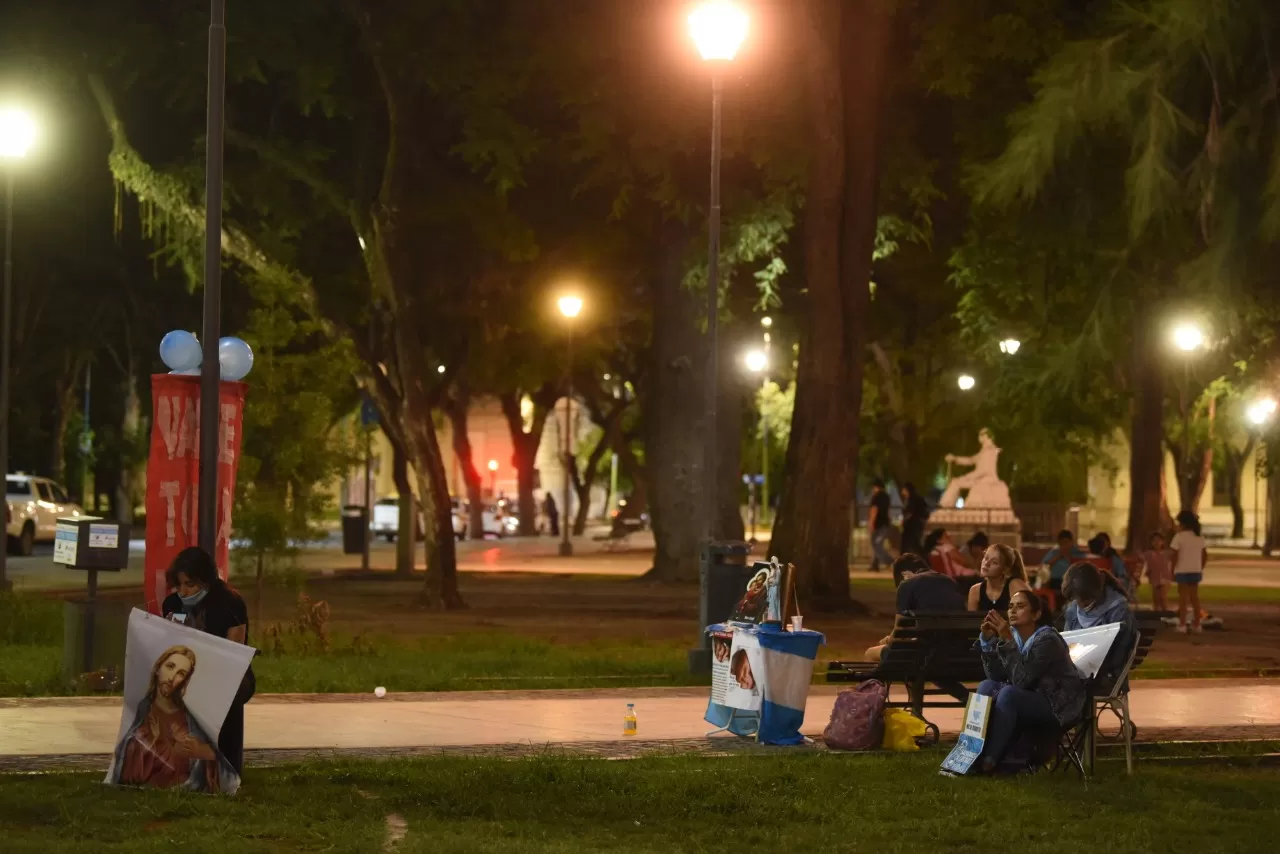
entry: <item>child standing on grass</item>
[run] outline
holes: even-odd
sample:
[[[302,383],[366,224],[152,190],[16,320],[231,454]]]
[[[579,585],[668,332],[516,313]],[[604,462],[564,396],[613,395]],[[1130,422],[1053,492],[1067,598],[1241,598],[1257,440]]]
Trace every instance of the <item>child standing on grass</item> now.
[[[1176,516],[1179,529],[1170,544],[1174,557],[1174,580],[1177,584],[1179,596],[1178,631],[1185,634],[1188,630],[1186,612],[1189,606],[1194,610],[1190,631],[1197,634],[1201,632],[1201,614],[1198,588],[1203,576],[1203,571],[1207,561],[1207,544],[1201,533],[1201,526],[1198,518],[1194,513],[1184,510]]]
[[[1168,611],[1167,591],[1173,577],[1169,554],[1163,533],[1154,531],[1149,538],[1149,549],[1142,554],[1146,579],[1151,587],[1154,609],[1158,612]]]

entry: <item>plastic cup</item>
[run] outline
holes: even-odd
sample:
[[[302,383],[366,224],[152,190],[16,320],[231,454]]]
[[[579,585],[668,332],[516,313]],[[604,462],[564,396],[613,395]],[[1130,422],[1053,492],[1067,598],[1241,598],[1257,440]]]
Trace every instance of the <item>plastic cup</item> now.
[[[792,632],[798,632],[803,631],[803,617],[800,615],[793,615],[791,622]]]

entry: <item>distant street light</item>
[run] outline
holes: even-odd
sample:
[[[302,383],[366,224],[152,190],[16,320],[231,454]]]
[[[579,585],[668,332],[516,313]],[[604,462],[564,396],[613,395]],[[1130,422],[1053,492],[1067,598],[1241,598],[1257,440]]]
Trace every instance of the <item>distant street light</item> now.
[[[1182,323],[1175,326],[1172,335],[1174,345],[1180,350],[1188,353],[1202,348],[1205,343],[1205,336],[1200,327],[1193,323]]]
[[[1015,355],[1020,349],[1021,343],[1018,339],[1009,338],[999,342],[1000,352],[1008,355]]]
[[[1267,424],[1272,420],[1277,411],[1278,405],[1274,398],[1262,398],[1252,403],[1246,411],[1247,420],[1255,427],[1257,435],[1254,447],[1254,534],[1252,548],[1259,548],[1260,518],[1261,503],[1259,499],[1260,467],[1260,456],[1263,452],[1263,433]]]
[[[762,350],[752,350],[746,354],[744,361],[747,368],[750,372],[759,374],[765,370],[768,366],[768,357]]]
[[[488,461],[488,469],[490,473],[490,491],[491,495],[496,497],[496,475],[499,465],[497,460],[492,459]]]
[[[975,387],[976,381],[974,377],[968,374],[962,374],[958,377],[957,384],[961,391],[970,391]]]
[[[9,426],[9,413],[12,316],[12,264],[13,220],[16,162],[24,158],[34,143],[37,134],[35,122],[27,112],[14,108],[0,109],[0,157],[4,162],[6,187],[5,204],[5,245],[2,305],[3,317],[2,343],[0,343],[0,473],[5,476],[7,489]],[[8,591],[11,586],[7,578],[7,548],[0,548],[0,591]]]
[[[761,318],[761,326],[766,329],[771,328],[773,322],[771,316],[765,316]]]
[[[720,66],[733,60],[747,34],[749,18],[742,8],[729,0],[707,0],[693,10],[688,19],[690,33],[703,59],[712,64],[712,130],[707,283],[707,326],[708,358],[705,385],[707,423],[704,456],[704,498],[707,541],[715,541],[718,533],[717,467],[718,323],[719,258],[720,250],[721,206],[720,192],[722,101],[723,81]]]
[[[562,296],[558,300],[559,311],[568,321],[567,356],[567,393],[565,399],[565,418],[563,443],[564,465],[563,507],[562,511],[564,522],[559,552],[562,557],[573,556],[573,547],[570,538],[570,527],[571,473],[573,464],[572,451],[572,418],[573,378],[573,343],[574,327],[573,322],[580,314],[585,304],[581,297],[571,294]]]

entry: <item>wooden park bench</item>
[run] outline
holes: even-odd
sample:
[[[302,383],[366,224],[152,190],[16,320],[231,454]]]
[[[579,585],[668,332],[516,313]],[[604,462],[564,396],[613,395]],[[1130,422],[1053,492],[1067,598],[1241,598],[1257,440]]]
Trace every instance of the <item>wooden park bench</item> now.
[[[937,687],[937,683],[962,683],[971,689],[985,678],[980,655],[975,647],[981,616],[973,612],[906,612],[898,615],[888,644],[880,661],[834,661],[829,663],[826,678],[829,683],[856,682],[875,678],[890,687],[894,684],[903,684],[907,693],[906,702],[890,700],[889,706],[906,708],[936,731],[936,727],[923,716],[926,708],[963,708],[966,704]],[[1091,727],[1076,727],[1069,742],[1076,750],[1071,762],[1083,773],[1091,770],[1099,727],[1098,720],[1105,710],[1115,714],[1121,723],[1120,737],[1125,740],[1127,767],[1132,771],[1132,744],[1127,693],[1114,692],[1108,696],[1096,695],[1091,689],[1089,697]],[[1135,615],[1139,635],[1129,667],[1124,671],[1122,681],[1145,660],[1167,613],[1139,610]]]

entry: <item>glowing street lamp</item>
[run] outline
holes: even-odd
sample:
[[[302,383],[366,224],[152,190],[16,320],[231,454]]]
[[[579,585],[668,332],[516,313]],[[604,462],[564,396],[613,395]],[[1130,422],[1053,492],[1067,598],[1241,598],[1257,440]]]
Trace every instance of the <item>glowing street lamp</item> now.
[[[960,390],[966,392],[971,390],[976,386],[976,381],[974,377],[968,374],[961,374],[957,380],[957,384]]]
[[[1269,398],[1265,398],[1252,403],[1248,408],[1246,414],[1249,421],[1255,426],[1260,427],[1269,422],[1276,413],[1278,405],[1276,400]]]
[[[496,496],[496,475],[499,465],[496,459],[492,459],[488,461],[488,469],[490,473],[490,493],[492,496]]]
[[[0,159],[4,162],[6,187],[5,202],[5,245],[2,307],[3,315],[2,341],[0,345],[0,472],[8,473],[9,404],[12,316],[12,265],[13,219],[16,163],[25,157],[35,141],[37,134],[35,122],[29,114],[18,108],[9,107],[0,109]],[[0,549],[0,591],[8,590],[6,549]]]
[[[577,318],[582,311],[584,303],[582,299],[575,295],[567,295],[561,297],[558,301],[558,307],[562,315],[570,319]]]
[[[1181,323],[1174,327],[1172,334],[1173,343],[1178,350],[1188,353],[1201,349],[1205,344],[1205,334],[1195,323]]]
[[[688,21],[691,35],[703,59],[710,61],[730,61],[734,59],[747,34],[749,26],[749,16],[738,4],[727,0],[710,0],[701,4],[690,13]]]
[[[1021,342],[1017,339],[1009,338],[999,342],[999,348],[1001,353],[1008,355],[1015,355],[1019,350],[1021,346]]]
[[[750,372],[758,374],[763,372],[768,366],[768,357],[762,350],[752,350],[745,355],[744,360],[746,367]]]
[[[718,337],[720,232],[721,228],[721,195],[720,188],[723,82],[720,66],[733,60],[747,34],[749,17],[739,5],[729,0],[708,0],[699,4],[690,14],[688,20],[690,34],[702,58],[712,64],[712,136],[708,241],[707,320],[708,359],[704,389],[707,424],[703,465],[705,521],[708,541],[715,541],[718,532],[717,471]],[[709,649],[704,638],[703,649],[707,655],[698,654],[709,668]]]
[[[765,316],[761,318],[761,326],[766,329],[771,328],[773,322],[771,316]]]

